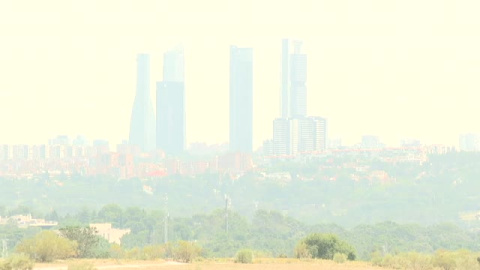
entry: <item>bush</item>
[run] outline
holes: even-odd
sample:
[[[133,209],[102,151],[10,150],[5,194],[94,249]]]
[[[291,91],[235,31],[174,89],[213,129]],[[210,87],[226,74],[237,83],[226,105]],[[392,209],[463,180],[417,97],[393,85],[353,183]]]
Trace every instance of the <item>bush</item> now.
[[[117,260],[125,258],[126,257],[125,253],[126,254],[125,250],[119,245],[117,244],[112,244],[110,247],[109,253],[111,257],[112,258]]]
[[[457,264],[455,259],[455,255],[450,252],[444,251],[437,251],[434,256],[432,260],[435,267],[438,267],[443,270],[451,270],[456,269]]]
[[[247,249],[243,249],[243,250],[238,251],[235,258],[235,263],[242,263],[244,264],[253,262],[253,253],[251,250]]]
[[[347,256],[345,254],[341,253],[335,253],[333,257],[333,261],[337,263],[345,263],[347,260]]]
[[[17,252],[26,254],[36,261],[45,262],[49,262],[58,259],[64,259],[68,258],[73,257],[77,254],[77,243],[75,242],[60,236],[52,231],[42,231],[36,235],[32,238],[26,239],[19,243],[16,249]]]
[[[96,269],[93,264],[94,263],[88,262],[75,262],[77,263],[72,263],[68,265],[68,270],[96,270]]]
[[[165,256],[166,251],[166,247],[162,245],[155,245],[151,246],[145,246],[143,249],[143,253],[146,260],[154,260],[162,258],[166,257]]]
[[[341,253],[346,254],[348,260],[355,260],[356,257],[354,248],[346,242],[339,239],[336,235],[330,234],[322,234],[314,233],[302,239],[295,249],[295,254],[296,252],[298,258],[303,258],[299,256],[308,256],[309,253],[313,258],[316,258],[332,260],[335,253]]]
[[[178,242],[177,242],[173,249],[173,257],[176,261],[188,263],[193,261],[194,259],[200,255],[201,251],[201,247],[197,245],[197,244],[193,242],[184,241],[180,241]]]
[[[480,266],[477,260],[477,254],[467,250],[460,250],[455,253],[456,267],[456,269],[461,270],[479,270]]]
[[[432,258],[431,260],[431,255],[429,255],[413,252],[403,253],[396,255],[392,255],[388,254],[383,257],[378,253],[374,253],[371,260],[373,265],[378,266],[389,268],[398,269],[428,270],[433,269]]]
[[[136,247],[131,249],[130,249],[126,251],[124,256],[125,256],[126,259],[139,260],[145,260],[145,257],[143,253],[141,248]]]
[[[5,261],[1,262],[0,263],[0,270],[29,270],[33,269],[34,264],[33,260],[30,259],[28,255],[24,254],[12,254],[12,255],[8,257]]]
[[[378,252],[373,254],[371,261],[373,265],[378,266],[396,269],[430,270],[432,269],[445,270],[480,270],[480,266],[476,260],[478,255],[468,250],[460,250],[458,251],[438,251],[434,254],[430,255],[415,252],[403,253],[393,256],[388,254],[382,257]]]
[[[312,258],[312,254],[308,247],[306,243],[302,242],[300,242],[295,248],[294,252],[294,256],[297,258],[302,259],[307,259]]]
[[[378,251],[371,253],[371,260],[370,260],[374,267],[375,266],[382,266],[383,258],[382,254]]]

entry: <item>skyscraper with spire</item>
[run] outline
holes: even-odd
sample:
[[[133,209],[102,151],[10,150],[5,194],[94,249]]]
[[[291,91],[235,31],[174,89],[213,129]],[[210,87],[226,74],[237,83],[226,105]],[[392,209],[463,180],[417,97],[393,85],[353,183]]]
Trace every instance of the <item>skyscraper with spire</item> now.
[[[151,151],[155,149],[155,117],[150,95],[150,58],[148,54],[137,54],[137,78],[135,99],[133,105],[130,126],[129,141],[130,145],[139,147],[142,151],[147,152]]]
[[[320,151],[325,149],[326,141],[326,119],[319,117],[307,117],[307,89],[306,85],[307,75],[307,55],[301,52],[302,41],[293,41],[293,53],[290,53],[288,39],[282,40],[281,109],[281,116],[273,121],[273,130],[272,151],[274,155],[281,156],[292,156],[301,153],[307,153]]]

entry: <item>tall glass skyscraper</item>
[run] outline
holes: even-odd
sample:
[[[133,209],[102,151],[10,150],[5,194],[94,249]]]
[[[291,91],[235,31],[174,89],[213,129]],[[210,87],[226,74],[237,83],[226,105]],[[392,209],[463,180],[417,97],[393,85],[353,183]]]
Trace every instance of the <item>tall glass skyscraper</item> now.
[[[230,130],[229,134],[230,142],[230,150],[236,152],[252,152],[253,122],[253,48],[238,48],[235,46],[231,46],[230,51]]]
[[[157,110],[156,120],[157,126],[157,148],[162,150],[169,154],[179,154],[185,150],[185,113],[184,60],[183,48],[177,48],[164,54],[163,77],[163,82],[157,82],[156,88],[157,92],[156,104]]]
[[[273,125],[273,137],[272,150],[273,154],[278,156],[293,155],[300,153],[308,153],[326,150],[326,134],[327,126],[326,119],[319,117],[307,117],[307,89],[306,85],[307,75],[307,55],[300,52],[302,43],[299,41],[294,41],[293,52],[289,52],[289,39],[282,39],[282,60],[281,117],[274,120]]]
[[[282,65],[281,98],[281,118],[300,117],[305,117],[307,114],[307,90],[306,86],[307,74],[307,55],[301,53],[301,41],[295,41],[293,53],[290,53],[289,46],[289,39],[282,39]]]
[[[155,149],[155,116],[150,96],[150,58],[148,54],[139,54],[137,57],[137,78],[136,93],[132,111],[130,127],[129,142],[131,145],[140,147],[141,151],[148,152]]]
[[[289,87],[289,40],[287,39],[283,39],[282,42],[282,80],[281,85],[282,83],[281,96],[281,117],[283,118],[287,118],[290,116]]]
[[[306,54],[300,53],[301,47],[301,42],[297,40],[294,44],[294,53],[290,57],[290,98],[290,117],[305,117],[307,114],[307,90],[306,86],[307,72],[307,58]]]

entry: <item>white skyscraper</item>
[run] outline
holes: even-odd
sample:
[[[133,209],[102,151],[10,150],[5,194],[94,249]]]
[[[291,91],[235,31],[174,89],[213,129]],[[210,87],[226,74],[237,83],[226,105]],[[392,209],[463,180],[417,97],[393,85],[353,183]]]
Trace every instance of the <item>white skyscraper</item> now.
[[[326,119],[319,117],[307,117],[307,89],[306,85],[307,75],[307,55],[301,53],[301,42],[295,40],[293,54],[289,50],[289,40],[285,38],[282,42],[282,61],[281,118],[274,119],[273,126],[273,139],[272,144],[273,154],[277,156],[286,156],[295,155],[299,153],[308,153],[326,150]]]

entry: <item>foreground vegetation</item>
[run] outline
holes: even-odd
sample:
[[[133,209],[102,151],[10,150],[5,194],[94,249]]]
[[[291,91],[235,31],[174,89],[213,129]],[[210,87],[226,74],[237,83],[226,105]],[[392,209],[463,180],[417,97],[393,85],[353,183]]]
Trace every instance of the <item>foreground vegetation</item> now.
[[[395,254],[406,252],[433,253],[439,249],[452,250],[466,249],[480,252],[480,238],[478,233],[464,229],[452,224],[442,224],[427,226],[386,222],[369,225],[360,225],[350,229],[346,229],[334,224],[325,224],[307,225],[280,212],[260,210],[250,219],[230,210],[217,210],[207,214],[167,219],[162,211],[154,210],[149,211],[136,207],[121,208],[117,205],[111,204],[103,207],[97,212],[85,209],[73,215],[60,216],[53,212],[49,216],[56,216],[60,223],[56,229],[61,229],[68,238],[75,240],[75,234],[64,229],[70,227],[87,228],[89,223],[111,222],[115,228],[131,228],[131,233],[124,236],[119,247],[125,254],[133,253],[142,248],[159,245],[165,243],[165,221],[167,221],[168,239],[171,243],[181,241],[194,242],[203,248],[202,256],[209,258],[216,257],[234,257],[240,249],[250,249],[269,257],[295,257],[295,248],[301,239],[313,233],[334,234],[340,239],[347,241],[356,251],[356,258],[363,260],[370,260],[373,253],[377,251],[387,254]],[[14,224],[0,225],[0,239],[7,239],[10,253],[24,239],[33,237],[41,230],[37,228],[19,228]],[[84,250],[79,251],[82,257],[104,258],[116,256],[109,243],[103,239],[87,239],[79,245],[81,249],[89,241],[99,242],[96,249],[88,251]],[[228,212],[228,233],[226,229],[226,216]]]
[[[155,261],[174,261],[180,263],[192,264],[207,269],[216,269],[219,264],[224,267],[231,263],[246,265],[257,264],[268,265],[282,263],[292,264],[290,269],[308,269],[313,265],[329,265],[329,269],[371,269],[377,267],[392,269],[434,270],[480,270],[480,253],[467,250],[459,250],[455,251],[439,250],[431,254],[414,252],[400,253],[388,253],[377,251],[372,254],[370,262],[358,263],[353,264],[348,262],[356,259],[355,249],[347,242],[332,234],[313,233],[300,240],[295,247],[294,254],[297,259],[289,258],[273,258],[266,254],[258,251],[247,249],[242,249],[237,252],[234,258],[218,259],[206,258],[207,252],[195,242],[185,241],[171,242],[127,250],[116,244],[110,244],[108,252],[101,253],[107,258],[114,258],[117,264],[131,260],[138,262],[130,266],[136,268],[157,269],[166,265],[157,263],[153,265],[144,263]],[[94,234],[96,232],[80,227],[61,228],[58,232],[50,231],[41,231],[33,237],[22,240],[17,246],[14,254],[0,262],[0,270],[31,270],[35,262],[40,263],[79,258],[91,258],[101,243],[100,238]],[[95,270],[95,261],[79,260],[68,265],[68,270]],[[260,269],[253,266],[239,268],[234,266],[229,269]],[[143,260],[142,264],[137,261]]]

